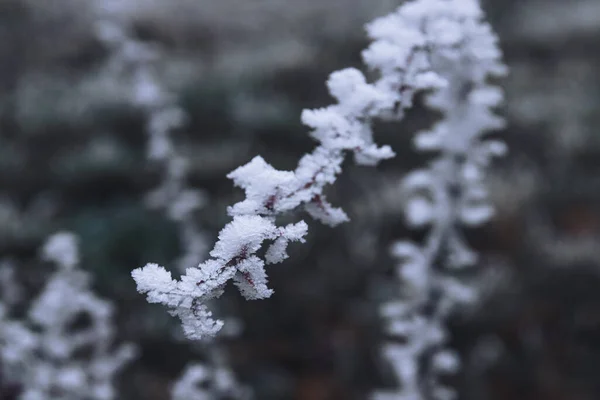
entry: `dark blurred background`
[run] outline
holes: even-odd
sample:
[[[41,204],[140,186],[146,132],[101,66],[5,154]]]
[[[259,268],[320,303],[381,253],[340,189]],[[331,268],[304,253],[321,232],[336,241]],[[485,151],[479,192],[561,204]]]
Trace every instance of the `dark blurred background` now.
[[[449,322],[453,345],[464,359],[463,369],[453,382],[463,400],[600,399],[600,131],[600,0],[485,0],[483,5],[500,38],[511,74],[500,83],[506,89],[508,129],[500,133],[511,149],[509,156],[495,164],[489,182],[498,214],[490,224],[468,235],[479,252],[485,297],[478,308],[455,314]],[[120,383],[122,399],[166,399],[168,388],[187,362],[203,359],[202,347],[179,338],[178,325],[160,306],[150,305],[136,291],[129,271],[151,260],[170,267],[180,253],[177,227],[160,212],[146,208],[143,197],[160,182],[160,170],[146,159],[145,115],[127,100],[128,87],[115,80],[105,67],[112,54],[94,35],[92,3],[73,0],[1,0],[0,5],[0,258],[18,261],[20,279],[35,283],[40,272],[32,261],[45,237],[56,230],[71,229],[81,237],[83,268],[93,273],[97,292],[117,303],[120,336],[139,344],[142,356],[128,368]],[[360,52],[367,43],[362,24],[395,8],[401,1],[383,0],[126,0],[119,15],[140,41],[156,43],[161,50],[160,77],[189,115],[189,123],[173,137],[191,163],[190,186],[204,190],[209,201],[194,217],[212,241],[228,219],[225,208],[243,196],[224,176],[259,153],[277,168],[292,169],[301,155],[314,146],[299,118],[301,110],[330,104],[324,83],[331,70],[360,65]],[[387,254],[390,243],[411,234],[403,224],[400,178],[425,160],[413,152],[410,142],[414,132],[432,122],[432,116],[417,107],[401,125],[378,127],[377,142],[391,145],[399,156],[374,168],[348,166],[328,196],[349,213],[352,221],[332,230],[308,219],[311,230],[306,244],[292,246],[290,260],[270,268],[270,283],[277,293],[266,301],[245,302],[232,286],[219,302],[221,315],[239,318],[241,334],[221,340],[241,381],[253,387],[257,399],[329,400],[364,399],[373,389],[396,384],[379,350],[383,339],[377,307],[390,291],[394,262]]]

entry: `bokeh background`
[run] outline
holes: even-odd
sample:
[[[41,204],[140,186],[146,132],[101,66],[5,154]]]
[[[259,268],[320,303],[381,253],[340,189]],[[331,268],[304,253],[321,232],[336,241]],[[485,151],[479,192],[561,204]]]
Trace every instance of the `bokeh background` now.
[[[499,36],[511,74],[500,83],[506,90],[507,129],[498,134],[508,142],[510,154],[495,164],[489,182],[498,216],[485,227],[468,233],[479,253],[485,297],[476,308],[457,313],[449,321],[453,345],[465,360],[462,371],[452,382],[463,400],[584,400],[600,398],[600,86],[600,2],[596,0],[486,0],[482,4]],[[17,262],[19,278],[34,292],[47,274],[36,260],[41,242],[54,231],[68,229],[80,236],[84,269],[93,272],[96,291],[117,304],[119,337],[139,344],[141,357],[128,368],[119,383],[122,399],[167,399],[169,386],[188,362],[204,358],[203,346],[182,339],[176,322],[160,306],[150,305],[137,293],[129,272],[151,260],[170,267],[180,253],[177,227],[163,213],[146,207],[143,198],[160,181],[160,170],[146,158],[145,114],[127,101],[128,86],[112,77],[106,66],[112,54],[95,36],[92,5],[102,0],[1,0],[0,5],[0,259]],[[330,104],[324,82],[331,71],[349,66],[361,67],[359,51],[367,45],[363,24],[398,7],[399,0],[124,0],[120,16],[140,41],[155,43],[161,49],[160,77],[189,116],[188,124],[173,137],[191,163],[190,186],[203,190],[208,201],[194,216],[211,243],[228,219],[225,208],[242,197],[224,176],[259,153],[277,168],[289,169],[314,145],[299,117],[301,110]],[[292,246],[291,259],[270,269],[270,282],[276,291],[272,299],[246,303],[232,287],[219,302],[221,314],[235,319],[240,332],[221,341],[240,380],[252,387],[257,399],[334,400],[364,399],[374,388],[395,385],[391,371],[379,354],[383,337],[377,307],[390,291],[394,262],[387,253],[391,242],[412,234],[403,224],[400,179],[425,160],[413,152],[410,141],[414,132],[432,122],[433,117],[417,107],[401,125],[379,127],[377,142],[390,144],[399,156],[373,169],[349,165],[328,196],[349,213],[352,221],[332,230],[308,219],[311,230],[306,244]]]

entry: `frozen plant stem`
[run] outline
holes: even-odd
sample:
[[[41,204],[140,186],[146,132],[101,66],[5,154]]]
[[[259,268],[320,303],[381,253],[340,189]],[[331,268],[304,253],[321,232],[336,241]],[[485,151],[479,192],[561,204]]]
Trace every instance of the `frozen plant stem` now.
[[[169,272],[154,263],[132,271],[139,292],[147,294],[148,301],[165,305],[180,318],[187,336],[193,339],[216,335],[223,323],[214,319],[206,306],[207,300],[220,296],[227,282],[232,279],[247,299],[263,299],[273,294],[267,286],[266,264],[278,263],[287,258],[286,248],[290,241],[303,241],[308,229],[304,221],[284,226],[276,226],[276,217],[281,214],[304,209],[314,218],[333,226],[348,220],[346,213],[327,202],[324,187],[335,182],[346,155],[353,152],[356,164],[375,165],[380,161],[395,156],[389,146],[378,147],[373,141],[372,124],[375,119],[399,121],[411,106],[415,94],[422,91],[434,91],[449,86],[446,77],[438,71],[438,60],[466,54],[473,59],[473,64],[489,65],[497,56],[485,48],[479,51],[481,14],[477,2],[469,0],[420,0],[408,3],[395,12],[366,26],[373,43],[362,53],[365,64],[378,76],[371,84],[359,70],[350,68],[332,73],[327,82],[329,92],[338,102],[325,108],[303,111],[301,121],[311,129],[311,135],[318,143],[313,152],[302,157],[294,171],[278,171],[259,156],[227,175],[246,192],[246,199],[229,208],[228,212],[233,219],[221,232],[209,259],[196,267],[188,268],[180,280],[174,280]],[[255,255],[265,242],[269,242],[264,259]]]
[[[489,203],[485,184],[486,170],[492,158],[505,152],[504,142],[484,138],[488,132],[502,128],[505,122],[491,111],[502,102],[503,95],[500,89],[487,83],[489,78],[501,76],[506,73],[506,68],[502,63],[496,37],[486,22],[476,0],[418,0],[407,4],[399,9],[396,14],[373,23],[385,25],[388,18],[407,18],[417,12],[427,14],[426,23],[434,30],[444,29],[446,38],[457,44],[451,51],[432,54],[431,60],[433,69],[448,82],[444,87],[436,89],[427,95],[425,100],[428,107],[441,113],[441,119],[432,129],[417,134],[413,143],[419,151],[434,151],[439,155],[431,161],[427,168],[415,171],[407,176],[403,183],[408,195],[406,218],[410,226],[430,229],[422,246],[406,241],[397,242],[393,247],[393,254],[402,260],[396,271],[400,281],[399,298],[384,305],[383,314],[387,321],[386,331],[394,340],[385,345],[384,352],[394,368],[400,385],[397,389],[377,392],[373,397],[378,400],[453,399],[456,393],[439,381],[440,376],[455,372],[460,363],[453,351],[444,348],[447,334],[444,323],[450,312],[458,306],[470,303],[476,298],[476,290],[458,278],[457,272],[476,265],[477,258],[464,239],[460,228],[483,224],[493,216],[493,208]]]

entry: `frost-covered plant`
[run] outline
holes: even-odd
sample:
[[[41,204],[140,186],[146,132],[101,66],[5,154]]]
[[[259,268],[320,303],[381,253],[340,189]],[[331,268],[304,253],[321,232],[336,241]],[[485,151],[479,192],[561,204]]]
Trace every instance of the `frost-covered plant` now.
[[[485,182],[486,169],[492,158],[505,152],[504,142],[485,138],[486,134],[503,126],[504,121],[491,110],[502,102],[503,94],[499,88],[488,83],[489,79],[506,73],[494,33],[485,21],[478,2],[474,0],[415,0],[398,9],[396,13],[373,22],[368,28],[373,33],[394,27],[387,36],[406,36],[405,30],[422,32],[423,38],[439,35],[446,44],[440,51],[432,47],[430,60],[433,69],[448,83],[426,95],[425,104],[442,115],[432,129],[417,134],[413,142],[418,151],[437,153],[427,167],[410,173],[403,182],[408,198],[405,213],[409,226],[429,229],[423,245],[401,240],[392,247],[393,254],[401,260],[396,272],[400,281],[399,298],[384,305],[383,314],[387,322],[386,329],[393,339],[383,349],[392,365],[400,384],[398,389],[375,393],[376,400],[436,398],[452,399],[455,392],[440,383],[440,375],[455,372],[460,363],[455,353],[444,347],[447,334],[443,321],[457,305],[468,303],[476,298],[476,290],[458,278],[460,272],[476,265],[477,258],[464,239],[460,228],[480,225],[491,219],[494,209],[489,203]]]
[[[174,384],[171,391],[172,400],[247,400],[251,398],[251,394],[250,390],[239,383],[223,357],[221,351],[209,351],[210,359],[208,363],[196,363],[188,365],[183,372],[181,376]]]
[[[206,238],[195,222],[192,213],[205,203],[205,196],[201,191],[190,188],[187,183],[189,167],[189,161],[182,153],[173,136],[173,132],[183,126],[187,117],[185,111],[178,105],[175,95],[169,91],[160,76],[159,69],[163,56],[159,48],[150,43],[136,39],[131,33],[128,24],[122,20],[120,10],[127,7],[122,1],[104,0],[97,4],[97,37],[112,51],[108,66],[116,78],[125,74],[131,89],[129,102],[144,113],[148,138],[147,155],[148,160],[159,165],[162,170],[162,178],[158,187],[149,193],[146,200],[150,207],[164,210],[169,219],[177,223],[183,253],[178,263],[182,271],[189,266],[195,266],[206,256],[207,246]]]
[[[267,286],[266,264],[280,263],[287,258],[287,246],[290,241],[303,241],[308,229],[304,221],[284,226],[277,226],[276,216],[296,210],[304,210],[314,218],[333,226],[349,219],[341,209],[333,207],[325,198],[324,187],[336,181],[346,154],[353,153],[357,164],[373,165],[394,155],[389,146],[378,147],[373,141],[372,122],[377,119],[399,121],[410,106],[416,93],[423,91],[453,92],[455,85],[444,75],[460,56],[468,57],[474,69],[461,71],[468,78],[478,80],[477,76],[496,66],[497,53],[491,52],[487,41],[477,39],[485,36],[486,26],[479,24],[480,10],[477,1],[424,0],[409,3],[389,16],[369,25],[368,32],[373,42],[363,53],[363,61],[379,77],[371,84],[359,70],[350,68],[335,72],[328,78],[327,87],[337,103],[321,109],[304,110],[301,121],[311,129],[311,136],[319,143],[313,152],[302,157],[294,171],[278,171],[259,156],[227,175],[238,186],[245,190],[246,199],[227,209],[233,220],[220,232],[219,239],[210,254],[212,258],[196,267],[189,268],[180,280],[174,280],[169,272],[157,264],[149,264],[132,272],[139,291],[146,294],[149,302],[164,304],[181,319],[185,333],[192,339],[215,335],[223,325],[222,321],[214,320],[206,305],[207,300],[220,296],[227,282],[232,279],[246,299],[263,299],[273,293]],[[493,101],[498,93],[488,90],[469,91],[465,93],[483,103]],[[443,132],[435,131],[421,136],[420,143],[431,146]],[[443,109],[446,100],[444,96],[432,96],[429,102]],[[264,242],[269,242],[263,257],[257,255]]]
[[[0,367],[3,379],[20,384],[19,399],[28,400],[44,399],[69,400],[108,400],[116,398],[113,382],[115,375],[135,356],[135,348],[128,343],[115,347],[114,340],[115,333],[112,320],[114,310],[112,304],[99,298],[89,290],[90,280],[87,273],[78,269],[79,257],[76,237],[72,233],[61,232],[49,237],[42,250],[42,258],[55,264],[57,268],[38,297],[32,303],[23,319],[18,319],[10,314],[10,310],[0,308]]]

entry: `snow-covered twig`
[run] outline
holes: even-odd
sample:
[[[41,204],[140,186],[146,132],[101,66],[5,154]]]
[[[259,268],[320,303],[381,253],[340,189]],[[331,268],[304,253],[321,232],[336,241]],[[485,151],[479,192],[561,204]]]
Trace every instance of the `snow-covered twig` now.
[[[434,151],[439,155],[430,162],[427,168],[413,172],[406,177],[404,185],[409,197],[405,211],[407,222],[414,227],[427,227],[428,234],[422,246],[402,240],[393,246],[393,254],[402,260],[396,271],[401,283],[399,299],[385,304],[383,314],[387,321],[387,332],[395,339],[385,346],[385,353],[393,366],[400,384],[398,390],[377,392],[374,397],[378,400],[397,399],[415,400],[424,398],[451,399],[455,393],[438,381],[439,375],[454,372],[459,365],[457,355],[445,348],[446,334],[443,321],[456,306],[473,301],[477,291],[453,276],[458,270],[475,265],[478,259],[463,238],[460,228],[479,225],[489,220],[493,214],[485,184],[485,174],[492,157],[502,155],[506,150],[503,142],[484,138],[486,134],[503,126],[504,121],[491,110],[500,104],[503,98],[502,90],[486,82],[491,78],[501,76],[506,73],[494,33],[484,19],[477,0],[415,0],[398,9],[397,13],[373,22],[371,29],[376,30],[395,25],[397,30],[412,23],[417,16],[421,16],[423,31],[443,33],[447,46],[431,55],[431,66],[448,83],[426,96],[426,106],[441,113],[441,120],[430,130],[416,134],[414,142],[418,151]]]
[[[462,28],[454,23],[452,8],[458,4],[468,27],[479,19],[479,7],[475,1],[429,1],[408,4],[403,10],[368,26],[373,43],[363,53],[363,60],[380,77],[371,84],[358,69],[350,68],[332,73],[327,82],[329,91],[338,103],[320,109],[306,110],[302,113],[302,122],[312,129],[311,136],[319,143],[313,152],[302,157],[294,171],[278,171],[259,156],[227,175],[246,192],[246,199],[227,209],[233,220],[221,231],[218,241],[210,254],[212,258],[194,268],[189,268],[179,281],[173,280],[170,273],[156,264],[149,264],[132,272],[140,292],[146,293],[150,302],[164,304],[181,319],[186,335],[194,339],[215,335],[223,323],[214,319],[205,304],[207,300],[220,296],[226,283],[232,279],[247,299],[261,299],[271,296],[272,290],[267,287],[266,265],[280,262],[287,258],[286,248],[290,241],[303,241],[308,228],[304,221],[284,226],[276,226],[276,215],[302,209],[318,220],[333,226],[347,220],[347,216],[341,209],[333,207],[325,198],[324,187],[336,181],[346,154],[353,153],[356,163],[371,166],[394,155],[389,146],[378,147],[373,141],[372,122],[377,119],[401,120],[406,109],[411,107],[414,95],[421,91],[438,89],[447,86],[446,78],[436,72],[435,63],[446,56],[459,53],[462,48]],[[263,259],[256,254],[265,241],[270,243]],[[487,60],[491,55],[475,53],[475,60]],[[448,18],[444,17],[438,10],[447,10]]]

